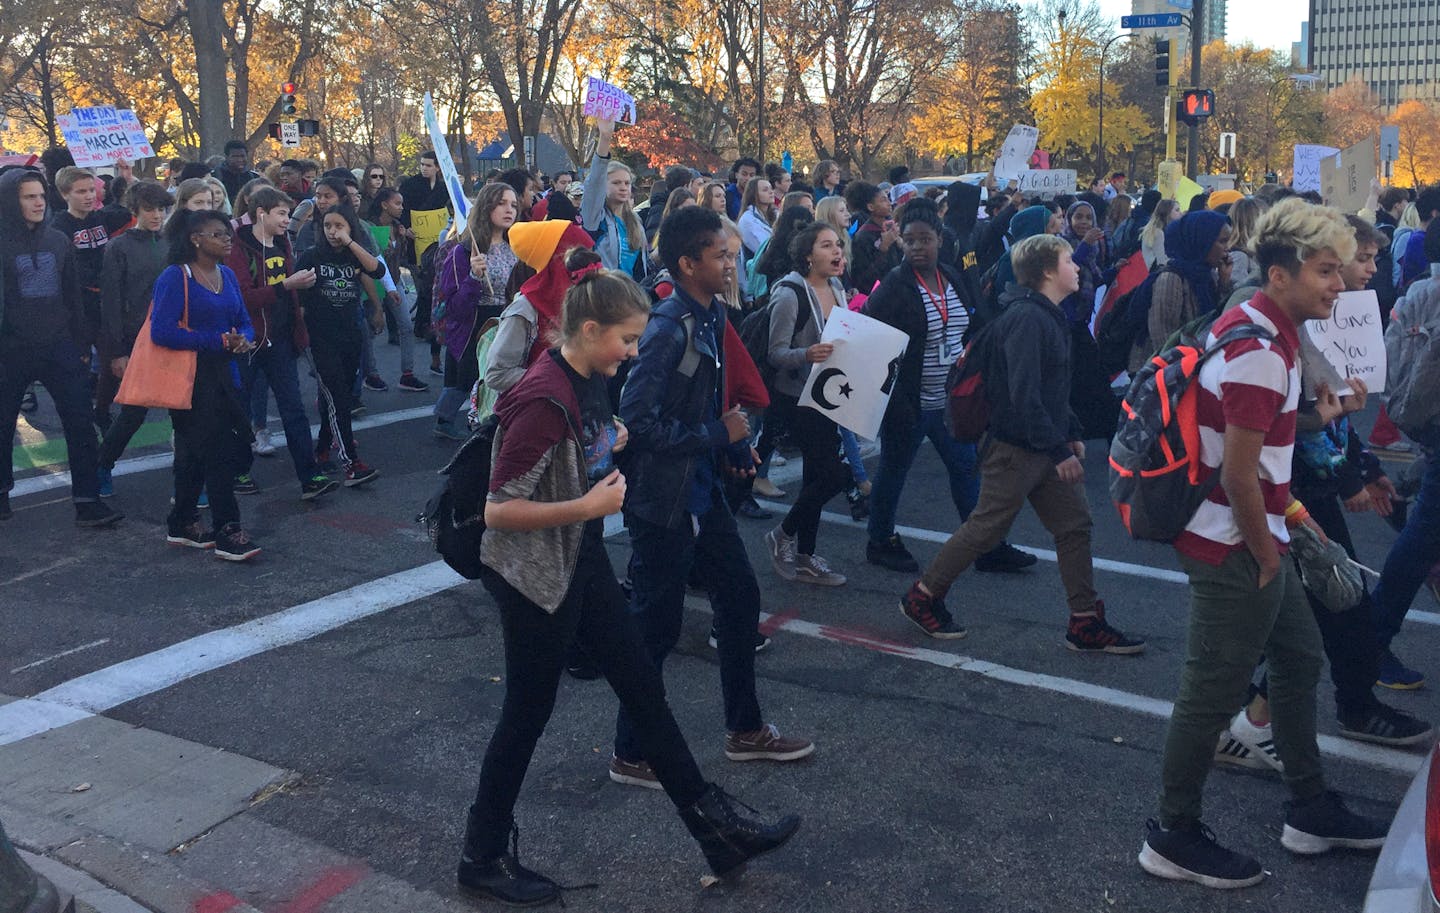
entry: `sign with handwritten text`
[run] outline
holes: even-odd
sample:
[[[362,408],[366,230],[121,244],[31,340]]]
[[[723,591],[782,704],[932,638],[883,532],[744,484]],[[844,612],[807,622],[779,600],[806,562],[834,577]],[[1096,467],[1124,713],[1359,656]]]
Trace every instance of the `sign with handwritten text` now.
[[[598,120],[608,120],[627,123],[632,125],[636,124],[636,107],[634,98],[623,90],[596,77],[587,77],[583,114],[587,117],[594,117]]]
[[[1039,132],[1037,127],[1021,124],[1014,124],[1009,132],[995,161],[993,172],[996,179],[1002,182],[1017,180],[1029,167],[1030,160],[1037,147]]]
[[[1322,188],[1321,177],[1321,162],[1323,158],[1335,156],[1340,150],[1329,146],[1309,144],[1294,145],[1292,184],[1293,189],[1298,192],[1314,191],[1320,192]]]
[[[1356,377],[1364,382],[1370,394],[1384,392],[1387,364],[1378,299],[1373,289],[1341,293],[1329,320],[1310,320],[1306,326],[1311,339],[1342,378]],[[1340,396],[1350,392],[1346,389],[1334,391]]]
[[[1027,195],[1032,195],[1041,199],[1051,199],[1060,194],[1075,194],[1078,187],[1078,172],[1073,169],[1055,169],[1051,170],[1030,170],[1021,174],[1018,183],[1019,189]]]
[[[57,116],[57,123],[77,166],[86,168],[112,166],[120,159],[130,162],[151,157],[155,154],[133,110],[118,110],[111,106],[73,107],[68,114]]]

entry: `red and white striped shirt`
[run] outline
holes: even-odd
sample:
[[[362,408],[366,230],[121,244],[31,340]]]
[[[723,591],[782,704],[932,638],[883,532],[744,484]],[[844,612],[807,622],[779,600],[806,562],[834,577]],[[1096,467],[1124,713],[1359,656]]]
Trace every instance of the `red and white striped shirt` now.
[[[1282,554],[1288,549],[1289,537],[1284,514],[1291,499],[1290,484],[1297,409],[1301,387],[1296,355],[1299,350],[1298,332],[1292,321],[1264,294],[1258,291],[1252,299],[1217,318],[1206,341],[1209,346],[1236,324],[1255,323],[1274,333],[1274,340],[1242,339],[1231,343],[1204,364],[1198,377],[1197,412],[1200,435],[1201,479],[1211,479],[1219,470],[1223,455],[1225,430],[1230,426],[1265,432],[1258,472],[1269,528]],[[1217,483],[1175,542],[1177,552],[1217,566],[1232,552],[1246,548],[1223,486]]]

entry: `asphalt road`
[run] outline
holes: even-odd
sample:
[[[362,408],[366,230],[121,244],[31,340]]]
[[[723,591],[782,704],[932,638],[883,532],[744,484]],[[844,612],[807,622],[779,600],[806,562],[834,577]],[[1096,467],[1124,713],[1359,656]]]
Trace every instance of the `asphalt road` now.
[[[767,568],[760,522],[742,521],[776,639],[756,663],[767,720],[818,742],[813,758],[790,766],[725,761],[716,664],[703,600],[694,600],[677,655],[666,667],[671,704],[705,773],[765,813],[799,812],[805,826],[787,849],[755,864],[738,884],[701,888],[704,861],[662,794],[612,784],[605,775],[616,703],[603,682],[566,681],[517,808],[523,861],[567,884],[599,883],[567,895],[568,908],[585,911],[1124,911],[1358,911],[1374,857],[1343,852],[1318,859],[1294,858],[1278,845],[1285,790],[1274,776],[1217,770],[1209,781],[1206,819],[1225,843],[1259,856],[1273,875],[1256,889],[1220,894],[1151,879],[1134,862],[1157,791],[1166,702],[1173,698],[1183,653],[1186,592],[1168,549],[1128,541],[1105,496],[1103,452],[1094,448],[1086,462],[1097,557],[1121,563],[1096,574],[1112,623],[1149,640],[1143,657],[1079,656],[1063,648],[1065,605],[1052,561],[1016,576],[966,574],[948,601],[971,632],[964,641],[929,641],[901,617],[895,601],[910,579],[864,564],[864,530],[847,520],[823,523],[818,550],[851,580],[835,591],[782,582]],[[256,461],[262,494],[241,499],[245,524],[266,549],[256,562],[237,566],[163,544],[170,476],[161,468],[116,477],[116,503],[128,518],[113,531],[76,530],[63,488],[15,497],[16,516],[0,529],[0,694],[31,698],[132,660],[141,674],[95,708],[114,720],[274,766],[286,779],[181,846],[155,846],[175,874],[265,911],[460,910],[451,885],[463,818],[504,690],[500,633],[491,601],[478,584],[443,578],[420,600],[394,596],[387,580],[436,560],[414,521],[450,452],[418,417],[359,431],[361,453],[383,474],[376,484],[303,505],[286,456]],[[223,665],[189,657],[164,678],[164,649],[358,587],[332,603],[342,612],[373,603],[363,618]],[[1420,757],[1361,748],[1327,759],[1330,779],[1360,811],[1388,818]],[[957,524],[938,459],[928,449],[917,462],[900,509],[899,523],[938,540]],[[1396,645],[1414,667],[1440,670],[1440,630],[1412,620]],[[1394,533],[1373,515],[1354,520],[1361,561],[1379,567]],[[366,395],[374,419],[432,401],[395,392]],[[1440,718],[1435,690],[1383,697],[1419,715]],[[1054,547],[1028,510],[1010,537],[1019,546]],[[1335,734],[1328,680],[1320,689],[1322,732]],[[923,563],[939,548],[920,533],[907,537]],[[622,569],[627,551],[623,534],[611,540],[612,560]],[[58,432],[44,410],[29,435]],[[0,801],[26,807],[32,797],[0,793]],[[189,898],[190,911],[230,909]],[[32,738],[64,739],[65,726]],[[1436,611],[1427,592],[1415,609]]]

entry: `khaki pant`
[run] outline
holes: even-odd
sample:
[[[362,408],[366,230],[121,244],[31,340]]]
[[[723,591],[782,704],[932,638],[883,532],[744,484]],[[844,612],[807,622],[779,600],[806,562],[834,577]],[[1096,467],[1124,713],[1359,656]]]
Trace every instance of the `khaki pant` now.
[[[959,530],[946,542],[921,579],[927,589],[937,597],[943,597],[959,575],[979,557],[997,546],[1005,537],[1027,499],[1055,541],[1061,579],[1067,594],[1067,603],[1072,613],[1093,611],[1096,602],[1091,555],[1091,518],[1082,483],[1070,484],[1061,481],[1048,454],[1036,453],[992,438],[986,443],[981,464],[981,487],[977,506]]]

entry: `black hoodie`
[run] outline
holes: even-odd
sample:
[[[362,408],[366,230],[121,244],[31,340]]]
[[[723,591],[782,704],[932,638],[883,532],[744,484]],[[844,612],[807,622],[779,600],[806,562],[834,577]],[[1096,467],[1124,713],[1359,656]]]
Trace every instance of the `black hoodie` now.
[[[24,220],[19,203],[20,183],[38,176],[33,172],[19,169],[0,175],[0,290],[0,351],[50,346],[67,336],[78,342],[84,335],[81,319],[80,289],[74,251],[69,238],[46,224],[32,225]]]

